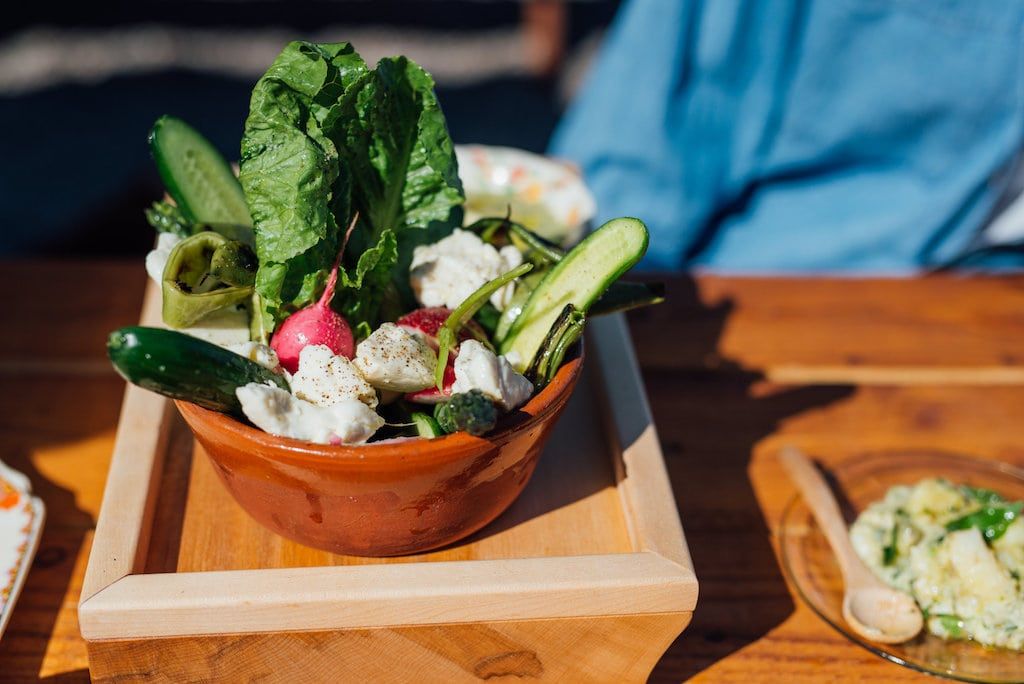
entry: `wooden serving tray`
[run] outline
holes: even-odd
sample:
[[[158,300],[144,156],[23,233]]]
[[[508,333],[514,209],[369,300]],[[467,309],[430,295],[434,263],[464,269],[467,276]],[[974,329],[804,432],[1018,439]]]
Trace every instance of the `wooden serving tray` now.
[[[696,580],[624,319],[613,315],[589,323],[586,370],[523,495],[496,521],[463,542],[427,554],[383,559],[340,556],[302,546],[260,527],[231,499],[169,400],[130,385],[126,390],[111,467],[79,605],[79,620],[95,681],[130,681],[215,679],[285,681],[477,681],[505,675],[550,681],[642,681],[690,619],[698,597]],[[142,324],[159,325],[159,291],[150,284],[143,309]]]

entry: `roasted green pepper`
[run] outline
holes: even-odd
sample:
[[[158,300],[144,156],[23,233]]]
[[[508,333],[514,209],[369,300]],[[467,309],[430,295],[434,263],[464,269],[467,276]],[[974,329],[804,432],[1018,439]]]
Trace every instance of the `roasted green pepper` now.
[[[238,287],[250,287],[254,285],[256,271],[258,264],[257,258],[250,248],[238,241],[229,240],[214,251],[210,263],[210,274],[228,285]]]
[[[191,326],[210,313],[249,301],[253,291],[252,283],[255,273],[255,259],[247,260],[242,251],[248,248],[215,232],[205,231],[183,240],[172,251],[164,270],[162,286],[164,322],[172,328],[182,328]],[[252,278],[243,274],[247,265],[251,268]],[[236,284],[248,281],[248,285]]]

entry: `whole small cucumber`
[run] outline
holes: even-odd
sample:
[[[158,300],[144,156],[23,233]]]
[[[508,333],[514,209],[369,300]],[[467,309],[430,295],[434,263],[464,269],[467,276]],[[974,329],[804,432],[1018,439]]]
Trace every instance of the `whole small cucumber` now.
[[[252,382],[264,384],[271,383],[286,390],[291,390],[283,377],[240,355],[213,344],[186,334],[159,328],[132,326],[113,331],[108,338],[107,352],[115,368],[128,382],[171,398],[185,400],[206,408],[238,416],[242,415],[241,406],[235,393],[236,388]]]

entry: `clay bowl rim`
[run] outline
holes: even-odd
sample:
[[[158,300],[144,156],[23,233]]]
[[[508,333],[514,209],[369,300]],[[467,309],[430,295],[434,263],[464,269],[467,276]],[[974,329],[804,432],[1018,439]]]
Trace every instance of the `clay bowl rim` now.
[[[239,443],[249,443],[255,445],[254,453],[277,460],[292,458],[329,463],[359,463],[364,464],[390,462],[419,463],[433,461],[440,463],[461,458],[469,451],[486,444],[502,444],[546,419],[559,405],[558,399],[573,388],[582,368],[585,356],[582,340],[547,386],[516,411],[502,418],[497,430],[481,437],[459,432],[425,440],[415,438],[384,441],[360,445],[323,445],[287,437],[272,435],[223,413],[204,408],[184,400],[173,400],[192,432],[212,430],[227,433]],[[193,423],[199,424],[201,430],[193,429]]]

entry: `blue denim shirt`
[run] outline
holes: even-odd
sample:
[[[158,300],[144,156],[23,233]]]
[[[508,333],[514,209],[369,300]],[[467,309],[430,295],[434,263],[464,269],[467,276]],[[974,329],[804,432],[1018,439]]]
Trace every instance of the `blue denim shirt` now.
[[[578,162],[598,198],[599,220],[619,215],[635,215],[646,220],[653,236],[644,267],[662,269],[698,266],[737,272],[803,271],[905,273],[949,260],[970,245],[1000,200],[1024,137],[1024,0],[626,0],[581,93],[556,132],[550,151]]]

